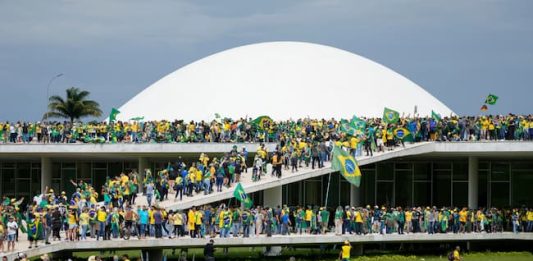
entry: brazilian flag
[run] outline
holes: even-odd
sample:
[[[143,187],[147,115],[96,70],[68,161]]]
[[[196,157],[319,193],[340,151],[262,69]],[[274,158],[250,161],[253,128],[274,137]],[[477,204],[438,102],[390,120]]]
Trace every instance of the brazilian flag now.
[[[413,141],[413,137],[408,129],[402,127],[400,128],[395,128],[393,132],[395,137],[398,139],[405,141]]]
[[[251,124],[255,126],[261,130],[264,130],[267,125],[272,125],[274,121],[268,116],[261,116],[251,121]]]
[[[399,112],[395,111],[386,107],[384,108],[383,117],[383,121],[386,123],[395,123],[399,121]]]
[[[236,199],[242,203],[243,203],[246,208],[250,208],[253,206],[253,202],[252,199],[248,197],[248,196],[245,192],[241,184],[242,183],[238,183],[235,189],[233,194]]]
[[[114,108],[113,108],[112,109],[109,116],[109,122],[113,122],[116,120],[116,116],[121,112],[118,109]]]
[[[357,130],[364,131],[366,127],[366,121],[363,120],[355,116],[354,115],[351,121],[350,120],[350,125]]]
[[[486,99],[484,104],[495,105],[499,97],[495,95],[491,94],[489,94]]]
[[[340,172],[343,177],[349,182],[357,187],[360,187],[361,173],[359,167],[356,161],[353,156],[352,156],[347,152],[343,150],[339,147],[335,146],[333,150],[332,159],[332,169]]]

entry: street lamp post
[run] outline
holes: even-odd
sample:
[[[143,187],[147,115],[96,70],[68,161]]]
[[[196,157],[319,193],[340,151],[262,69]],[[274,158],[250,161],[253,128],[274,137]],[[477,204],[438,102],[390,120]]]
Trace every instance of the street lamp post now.
[[[43,121],[47,120],[48,119],[47,115],[47,111],[48,105],[50,94],[49,95],[51,85],[53,82],[53,81],[62,76],[63,76],[63,73],[61,73],[56,75],[51,78],[47,85],[47,91],[46,96],[47,100],[45,104],[46,108],[45,111],[45,115],[43,117]]]

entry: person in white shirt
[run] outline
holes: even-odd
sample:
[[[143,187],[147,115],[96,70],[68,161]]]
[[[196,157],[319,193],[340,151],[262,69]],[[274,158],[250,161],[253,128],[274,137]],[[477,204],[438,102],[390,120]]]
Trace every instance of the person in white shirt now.
[[[10,216],[9,221],[7,224],[8,232],[8,252],[10,251],[14,251],[15,242],[16,234],[18,229],[18,225],[16,221],[15,222],[14,217]]]

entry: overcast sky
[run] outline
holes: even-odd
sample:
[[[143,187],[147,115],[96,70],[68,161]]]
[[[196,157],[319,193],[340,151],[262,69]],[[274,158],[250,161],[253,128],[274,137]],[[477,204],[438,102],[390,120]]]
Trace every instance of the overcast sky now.
[[[0,0],[0,120],[39,120],[45,109],[47,84],[53,76],[64,73],[51,84],[51,94],[63,94],[66,88],[74,86],[91,91],[91,97],[100,103],[105,115],[113,107],[118,107],[143,89],[167,74],[193,61],[229,48],[257,42],[286,40],[311,42],[328,45],[353,52],[378,62],[400,73],[426,89],[458,114],[479,114],[479,109],[488,93],[495,93],[501,99],[490,110],[495,113],[533,113],[533,0],[474,1],[427,1],[381,1],[377,0],[361,1],[312,0],[300,1],[184,1],[164,0],[154,1],[132,0],[116,1],[82,0],[44,1],[16,1]]]

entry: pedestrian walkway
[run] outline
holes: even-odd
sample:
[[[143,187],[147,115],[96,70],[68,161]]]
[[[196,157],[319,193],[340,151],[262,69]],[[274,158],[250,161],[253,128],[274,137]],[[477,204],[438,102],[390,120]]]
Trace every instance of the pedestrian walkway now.
[[[305,167],[299,168],[298,172],[293,173],[289,170],[283,170],[281,179],[271,175],[271,165],[269,164],[267,168],[267,174],[261,177],[261,181],[252,181],[252,171],[250,167],[247,173],[241,174],[241,183],[246,193],[251,193],[268,189],[320,176],[334,172],[331,168],[330,162],[325,162],[323,168],[317,168]],[[191,197],[184,196],[182,200],[174,200],[174,195],[169,192],[169,199],[157,203],[157,205],[168,210],[187,209],[193,206],[199,206],[233,198],[233,192],[235,184],[229,188],[224,187],[222,192],[216,192],[206,195],[201,192]],[[432,143],[430,142],[424,142],[420,143],[406,144],[404,148],[398,146],[395,150],[376,153],[372,156],[361,156],[356,158],[360,165],[370,164],[376,162],[406,155],[406,152],[413,154],[417,154],[422,152],[426,152],[423,147]],[[146,197],[139,195],[136,201],[136,205],[147,205]]]
[[[348,239],[353,244],[384,243],[397,243],[408,242],[412,243],[451,242],[514,240],[525,241],[533,241],[533,233],[522,233],[516,234],[509,232],[498,233],[438,234],[431,235],[418,233],[400,235],[396,234],[378,235],[380,234],[354,235],[336,235],[333,233],[328,233],[323,235],[293,234],[289,236],[275,235],[268,237],[264,235],[247,238],[238,237],[222,238],[214,238],[214,242],[217,247],[268,246],[306,245],[321,244],[339,244]],[[8,260],[12,260],[16,257],[18,253],[24,253],[29,257],[37,257],[47,253],[47,254],[63,251],[71,252],[80,251],[84,251],[111,250],[115,251],[137,249],[168,249],[191,248],[202,248],[210,238],[191,238],[187,236],[186,237],[171,239],[144,239],[140,240],[135,238],[128,240],[121,239],[106,241],[97,241],[93,239],[89,239],[85,241],[67,242],[63,241],[59,242],[54,242],[49,245],[42,245],[37,248],[27,249],[28,244],[26,240],[22,240],[17,245],[16,251],[7,254]]]

